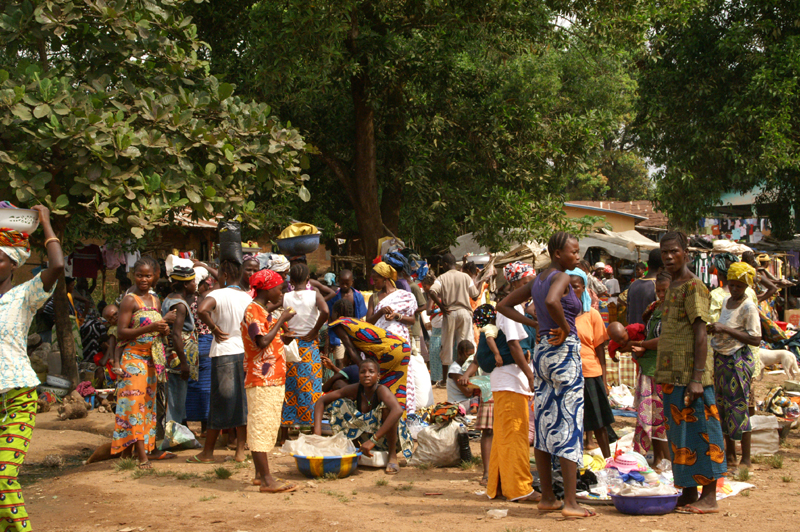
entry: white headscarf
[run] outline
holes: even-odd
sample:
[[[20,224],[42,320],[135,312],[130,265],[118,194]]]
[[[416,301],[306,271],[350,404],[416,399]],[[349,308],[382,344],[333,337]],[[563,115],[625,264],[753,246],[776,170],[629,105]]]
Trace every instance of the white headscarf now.
[[[30,250],[23,247],[1,246],[0,251],[4,252],[18,267],[23,265],[29,258],[31,254]]]

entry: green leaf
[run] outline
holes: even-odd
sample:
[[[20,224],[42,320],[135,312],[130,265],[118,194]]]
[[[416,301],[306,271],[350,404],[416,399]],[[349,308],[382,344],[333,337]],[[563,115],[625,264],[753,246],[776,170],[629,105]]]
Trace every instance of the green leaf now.
[[[131,227],[130,232],[138,239],[140,239],[144,237],[144,233],[145,233],[144,229],[140,227]]]
[[[56,205],[60,208],[64,208],[68,206],[69,204],[69,199],[67,195],[63,194],[56,199]]]
[[[51,109],[49,105],[45,103],[39,105],[34,109],[33,114],[36,118],[42,118],[49,115],[51,111]]]
[[[187,189],[186,192],[186,196],[192,204],[197,204],[201,202],[202,200],[201,196],[191,189]]]
[[[220,101],[223,101],[229,97],[230,97],[234,90],[234,85],[227,83],[220,83],[218,90],[218,94]]]
[[[33,118],[31,113],[29,109],[25,104],[20,103],[11,108],[11,112],[20,119],[24,121],[28,121]]]
[[[207,186],[204,190],[204,194],[206,198],[211,198],[215,197],[217,192],[215,188],[211,186]]]
[[[208,175],[214,174],[216,172],[217,168],[213,163],[207,163],[205,167],[205,173]]]
[[[299,192],[299,196],[302,201],[307,202],[311,199],[311,195],[309,190],[308,190],[304,185],[300,187]]]
[[[0,85],[9,79],[9,74],[6,70],[0,69]]]

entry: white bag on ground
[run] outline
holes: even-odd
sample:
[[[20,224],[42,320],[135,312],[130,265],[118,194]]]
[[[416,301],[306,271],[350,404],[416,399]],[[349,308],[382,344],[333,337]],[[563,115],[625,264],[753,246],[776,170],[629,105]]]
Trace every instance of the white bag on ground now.
[[[752,431],[751,440],[751,455],[771,455],[780,452],[780,443],[778,418],[772,415],[755,415],[750,417]]]
[[[459,422],[451,421],[446,424],[435,424],[421,430],[417,436],[417,446],[408,465],[415,466],[422,464],[427,464],[437,467],[447,467],[457,465],[461,462],[458,442]]]
[[[168,421],[165,428],[165,436],[160,446],[161,451],[175,448],[188,449],[193,449],[202,448],[202,445],[199,443],[190,429],[183,425],[172,421]]]
[[[287,440],[281,449],[282,451],[292,455],[311,456],[339,456],[355,454],[356,448],[343,432],[340,432],[331,437],[312,435],[300,434],[297,440]]]
[[[620,385],[618,386],[612,386],[608,398],[612,408],[625,409],[632,408],[634,404],[634,396],[626,385]]]

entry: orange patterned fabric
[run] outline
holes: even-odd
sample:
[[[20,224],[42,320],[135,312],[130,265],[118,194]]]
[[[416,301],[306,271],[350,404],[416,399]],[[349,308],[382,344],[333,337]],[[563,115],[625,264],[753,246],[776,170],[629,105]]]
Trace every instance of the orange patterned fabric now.
[[[253,338],[260,336],[266,336],[277,322],[269,314],[266,309],[254,300],[246,309],[241,326],[241,334],[244,346],[245,357],[244,355],[245,388],[265,386],[284,386],[286,379],[286,364],[283,341],[278,333],[271,343],[265,348],[260,348]]]

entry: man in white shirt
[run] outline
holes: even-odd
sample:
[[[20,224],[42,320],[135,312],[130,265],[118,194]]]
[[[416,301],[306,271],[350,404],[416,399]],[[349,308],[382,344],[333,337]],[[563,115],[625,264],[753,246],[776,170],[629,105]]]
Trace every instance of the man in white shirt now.
[[[494,404],[494,418],[492,448],[490,456],[487,495],[491,498],[502,496],[511,501],[537,501],[541,499],[541,495],[532,489],[533,478],[530,471],[528,430],[530,409],[529,404],[534,388],[534,376],[530,363],[523,354],[519,341],[528,337],[523,325],[497,313],[496,326],[503,333],[515,363],[497,367],[492,371],[490,380]],[[524,309],[519,305],[515,308],[524,316]]]
[[[449,253],[444,255],[442,259],[446,271],[438,277],[431,287],[429,293],[430,297],[441,309],[444,317],[442,329],[442,339],[440,355],[443,367],[443,376],[447,378],[448,368],[453,361],[456,346],[463,340],[470,340],[474,345],[474,338],[472,328],[472,307],[470,299],[477,299],[480,295],[472,277],[456,269],[456,258]],[[444,387],[445,383],[440,383],[440,387]]]
[[[613,268],[609,265],[605,267],[605,279],[603,283],[606,287],[608,291],[609,299],[609,303],[618,304],[618,297],[621,292],[619,281],[613,276]]]
[[[236,429],[237,449],[234,458],[237,462],[243,462],[246,457],[245,453],[247,408],[244,381],[244,347],[241,335],[240,325],[247,307],[253,300],[239,284],[242,277],[242,266],[230,261],[223,261],[219,270],[219,283],[222,288],[209,292],[200,304],[197,317],[209,327],[214,338],[210,350],[209,356],[211,360],[211,391],[207,435],[203,451],[186,461],[193,463],[214,463],[214,446],[221,430]]]

